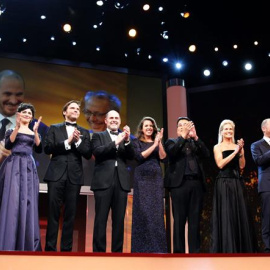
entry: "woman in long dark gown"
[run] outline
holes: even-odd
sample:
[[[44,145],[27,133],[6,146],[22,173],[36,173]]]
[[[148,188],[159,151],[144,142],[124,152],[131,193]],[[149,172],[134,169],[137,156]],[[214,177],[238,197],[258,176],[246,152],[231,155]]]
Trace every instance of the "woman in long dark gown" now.
[[[218,144],[214,146],[214,155],[216,163],[220,171],[216,179],[213,201],[212,228],[212,239],[211,252],[216,253],[247,253],[256,251],[256,244],[253,226],[246,202],[245,189],[244,183],[240,175],[240,170],[243,170],[245,166],[244,143],[243,139],[238,140],[236,145],[234,137],[235,125],[232,120],[225,120],[220,123]]]
[[[165,228],[164,218],[163,183],[162,170],[159,162],[166,158],[166,154],[162,145],[163,129],[159,132],[157,130],[157,126],[155,120],[150,117],[144,117],[140,122],[137,133],[138,133],[137,140],[134,140],[135,157],[138,162],[138,166],[135,168],[134,177],[133,209],[132,220],[132,225],[131,252],[142,253],[167,253],[167,248]]]
[[[42,117],[34,124],[33,131],[28,128],[30,122],[34,117],[34,109],[33,105],[27,103],[23,103],[18,106],[16,120],[16,124],[15,128],[11,130],[7,130],[5,137],[5,148],[11,150],[11,155],[4,160],[0,169],[0,250],[36,251],[41,251],[38,209],[39,181],[37,172],[34,160],[32,156],[32,150],[35,145],[37,153],[42,151],[40,139],[37,130]]]

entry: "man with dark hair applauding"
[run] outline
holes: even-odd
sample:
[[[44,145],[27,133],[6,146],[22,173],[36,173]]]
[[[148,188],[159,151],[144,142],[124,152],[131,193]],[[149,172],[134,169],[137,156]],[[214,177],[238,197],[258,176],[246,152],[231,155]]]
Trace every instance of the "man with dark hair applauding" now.
[[[48,193],[49,209],[45,251],[56,251],[57,238],[58,232],[60,212],[61,207],[64,203],[63,225],[61,243],[61,251],[72,251],[73,235],[73,228],[76,212],[78,197],[79,199],[80,189],[83,184],[83,177],[82,156],[89,160],[92,154],[90,144],[90,139],[89,132],[83,128],[77,125],[76,121],[80,115],[80,102],[73,100],[64,105],[62,112],[65,121],[59,124],[51,125],[45,140],[44,150],[46,154],[51,155],[51,160],[45,176],[44,181],[48,183]]]

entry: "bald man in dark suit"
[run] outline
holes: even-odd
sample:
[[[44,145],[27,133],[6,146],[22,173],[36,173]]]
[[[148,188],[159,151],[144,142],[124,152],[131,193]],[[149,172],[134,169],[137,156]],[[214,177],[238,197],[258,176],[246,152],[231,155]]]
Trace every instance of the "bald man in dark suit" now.
[[[121,121],[120,114],[116,111],[112,110],[107,113],[105,120],[107,127],[106,131],[94,133],[92,139],[92,147],[95,158],[94,176],[92,182],[91,188],[94,192],[95,202],[95,217],[93,239],[93,252],[106,252],[106,230],[108,215],[111,208],[112,212],[112,243],[111,252],[122,252],[123,248],[124,228],[124,220],[127,202],[127,195],[131,188],[130,183],[129,173],[127,169],[127,159],[134,159],[134,150],[130,138],[130,130],[128,126],[123,127],[123,132],[118,132]]]

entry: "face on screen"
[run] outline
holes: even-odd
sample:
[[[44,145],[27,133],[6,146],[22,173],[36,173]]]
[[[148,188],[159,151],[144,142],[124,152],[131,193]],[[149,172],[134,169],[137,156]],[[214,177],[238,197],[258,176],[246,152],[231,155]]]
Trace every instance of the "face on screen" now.
[[[96,98],[94,97],[86,103],[85,107],[84,112],[85,117],[90,127],[93,131],[93,132],[97,132],[104,131],[106,128],[105,119],[106,115],[109,110],[109,101],[106,99],[102,99]]]
[[[0,83],[0,113],[1,113],[6,116],[12,116],[15,114],[20,103],[22,103],[24,98],[24,90],[23,85],[21,81],[14,78],[10,78],[6,77],[2,79]]]

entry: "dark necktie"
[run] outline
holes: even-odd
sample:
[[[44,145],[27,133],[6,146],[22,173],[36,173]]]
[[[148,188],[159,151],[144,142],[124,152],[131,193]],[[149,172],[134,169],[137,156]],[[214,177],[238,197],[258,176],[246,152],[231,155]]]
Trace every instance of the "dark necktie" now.
[[[118,136],[119,132],[117,131],[110,131],[110,134]]]
[[[6,130],[6,126],[10,123],[10,120],[6,118],[5,118],[1,120],[2,125],[0,129],[0,140],[1,142],[4,138]]]
[[[75,123],[65,122],[66,126],[70,126],[77,127],[77,123]]]

